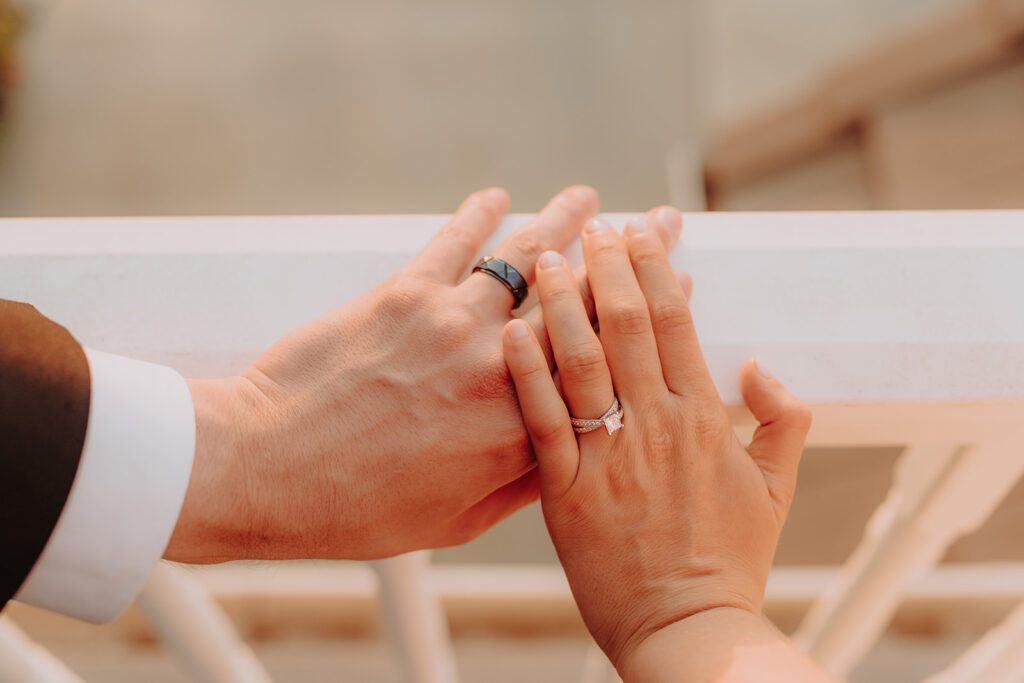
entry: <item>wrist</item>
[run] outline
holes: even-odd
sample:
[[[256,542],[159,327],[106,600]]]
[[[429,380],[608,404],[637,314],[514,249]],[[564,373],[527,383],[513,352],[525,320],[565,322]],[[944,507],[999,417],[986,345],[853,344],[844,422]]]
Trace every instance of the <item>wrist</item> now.
[[[196,437],[193,465],[185,498],[172,536],[164,555],[167,560],[191,563],[212,563],[244,558],[252,532],[250,510],[252,478],[246,475],[252,419],[252,400],[248,381],[238,376],[214,380],[187,380],[195,411]]]
[[[696,614],[666,626],[651,634],[617,662],[619,672],[626,683],[684,683],[691,681],[705,683],[744,683],[754,680],[764,683],[839,683],[798,649],[758,613],[739,607],[717,607]]]
[[[623,650],[614,663],[624,682],[658,683],[662,681],[677,683],[684,680],[717,680],[717,678],[706,678],[705,673],[723,670],[728,663],[733,649],[747,640],[747,634],[767,627],[762,616],[745,608],[733,606],[720,606],[700,611],[655,630]],[[687,661],[687,670],[683,671],[680,664]]]

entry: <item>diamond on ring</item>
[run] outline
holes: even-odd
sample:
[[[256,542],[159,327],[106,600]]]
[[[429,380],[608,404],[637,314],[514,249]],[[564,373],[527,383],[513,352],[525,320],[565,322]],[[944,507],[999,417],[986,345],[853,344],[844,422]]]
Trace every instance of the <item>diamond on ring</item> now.
[[[575,433],[579,434],[588,433],[604,427],[610,435],[623,427],[623,410],[617,396],[613,402],[612,406],[599,418],[595,419],[571,418],[571,423]]]

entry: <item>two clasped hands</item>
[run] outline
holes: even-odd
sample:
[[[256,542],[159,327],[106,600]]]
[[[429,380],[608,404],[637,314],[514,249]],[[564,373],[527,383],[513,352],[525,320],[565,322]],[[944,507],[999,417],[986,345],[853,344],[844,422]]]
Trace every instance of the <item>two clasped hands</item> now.
[[[197,416],[197,448],[187,497],[165,557],[183,562],[300,558],[370,559],[466,542],[539,496],[548,528],[587,627],[626,681],[781,681],[829,680],[762,619],[760,611],[770,564],[795,488],[798,461],[811,420],[808,409],[751,359],[742,367],[742,395],[760,426],[746,448],[736,439],[706,367],[688,309],[689,277],[670,268],[667,253],[679,239],[683,219],[676,209],[660,207],[630,221],[622,236],[599,218],[596,191],[574,186],[560,193],[530,222],[490,254],[540,295],[537,307],[513,314],[514,296],[501,278],[471,270],[482,244],[508,211],[508,194],[497,188],[474,193],[415,260],[370,292],[283,337],[239,377],[189,381]],[[558,252],[581,236],[585,263],[573,272]],[[575,433],[572,418],[601,419]]]

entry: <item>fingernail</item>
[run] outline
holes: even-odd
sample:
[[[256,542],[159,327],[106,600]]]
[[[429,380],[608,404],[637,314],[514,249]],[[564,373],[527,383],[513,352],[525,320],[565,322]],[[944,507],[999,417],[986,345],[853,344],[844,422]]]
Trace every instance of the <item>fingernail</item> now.
[[[774,377],[770,370],[769,370],[762,365],[759,359],[755,357],[754,360],[755,366],[759,374],[763,377],[767,379],[773,379]]]
[[[540,256],[538,260],[539,263],[542,268],[550,268],[560,266],[562,263],[562,256],[558,252],[552,251],[545,251]]]
[[[523,320],[512,320],[508,325],[508,334],[511,339],[521,339],[527,336],[528,331],[527,329],[527,325]]]
[[[507,192],[501,188],[495,187],[488,189],[485,193],[486,197],[494,201],[498,201],[503,200]]]
[[[598,218],[594,218],[585,225],[585,232],[592,234],[600,233],[612,229],[611,225],[602,219]]]
[[[664,207],[659,210],[657,215],[660,222],[672,232],[678,232],[682,227],[682,217],[679,211],[670,207]]]
[[[582,202],[588,203],[592,202],[597,192],[592,188],[588,186],[577,186],[572,188],[570,192],[576,199]]]
[[[633,235],[638,235],[645,234],[648,230],[648,224],[644,216],[638,216],[629,220],[626,226],[629,233]]]

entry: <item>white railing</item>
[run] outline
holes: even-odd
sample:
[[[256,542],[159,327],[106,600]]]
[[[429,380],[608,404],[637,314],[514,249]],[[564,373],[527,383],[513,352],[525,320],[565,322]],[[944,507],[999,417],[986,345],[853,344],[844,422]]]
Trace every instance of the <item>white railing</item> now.
[[[19,683],[23,681],[40,681],[46,683],[81,683],[81,679],[51,654],[28,638],[16,625],[6,618],[0,618],[0,681],[7,683]]]
[[[752,423],[740,406],[737,371],[743,359],[754,354],[816,410],[811,445],[908,445],[890,495],[874,516],[859,549],[815,603],[796,640],[829,669],[844,675],[871,647],[908,591],[914,592],[951,542],[986,519],[1024,469],[1024,303],[1024,212],[941,213],[688,214],[684,238],[672,259],[692,272],[696,285],[693,308],[710,369],[740,431],[748,434]],[[0,297],[30,301],[89,346],[168,364],[193,377],[236,373],[285,331],[362,293],[409,260],[445,220],[437,215],[386,217],[334,217],[0,220]],[[201,681],[255,680],[252,656],[190,576],[159,571],[141,600],[156,628]],[[454,681],[455,673],[435,584],[422,555],[379,563],[386,628],[414,681]],[[947,683],[987,680],[1011,666],[1024,638],[1021,615],[1015,614],[936,681]],[[192,609],[172,611],[160,601],[176,591],[191,596]],[[515,215],[506,220],[497,239],[529,218]],[[786,583],[786,572],[776,573],[768,597]],[[202,646],[211,640],[224,644],[213,655]],[[209,639],[189,637],[188,631],[210,633]],[[626,215],[608,217],[620,225]]]

